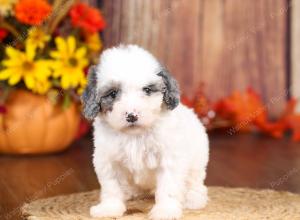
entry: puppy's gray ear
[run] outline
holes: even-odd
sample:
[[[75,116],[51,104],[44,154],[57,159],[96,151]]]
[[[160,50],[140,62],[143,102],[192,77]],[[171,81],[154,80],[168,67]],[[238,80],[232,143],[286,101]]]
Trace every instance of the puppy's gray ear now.
[[[172,77],[168,70],[164,67],[162,67],[162,69],[157,75],[162,77],[163,81],[165,86],[163,90],[163,99],[168,109],[172,110],[178,106],[180,99],[180,94],[179,87],[176,80]]]
[[[88,82],[86,87],[81,97],[81,99],[83,106],[83,115],[89,120],[93,120],[97,115],[100,111],[100,104],[97,95],[97,85],[96,66],[94,65],[90,67],[88,71]]]

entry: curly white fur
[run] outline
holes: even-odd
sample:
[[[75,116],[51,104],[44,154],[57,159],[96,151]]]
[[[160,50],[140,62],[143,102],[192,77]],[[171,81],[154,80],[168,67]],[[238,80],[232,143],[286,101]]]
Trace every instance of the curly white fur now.
[[[207,194],[207,189],[204,184],[209,154],[208,139],[205,129],[193,111],[180,103],[177,107],[172,110],[166,108],[163,99],[163,92],[157,91],[149,96],[144,94],[143,88],[150,83],[163,86],[162,77],[156,75],[161,67],[158,61],[148,52],[138,46],[128,45],[106,50],[101,57],[100,62],[96,69],[97,83],[97,93],[113,84],[119,85],[120,95],[113,104],[112,109],[104,113],[100,112],[94,120],[94,143],[95,147],[93,162],[98,179],[101,185],[100,203],[89,210],[92,217],[113,217],[122,216],[126,210],[126,200],[151,192],[155,192],[155,204],[148,216],[152,219],[177,219],[181,217],[183,208],[192,209],[198,209],[204,207],[208,199]],[[127,112],[135,112],[138,116],[138,121],[133,125],[127,121],[125,117]]]

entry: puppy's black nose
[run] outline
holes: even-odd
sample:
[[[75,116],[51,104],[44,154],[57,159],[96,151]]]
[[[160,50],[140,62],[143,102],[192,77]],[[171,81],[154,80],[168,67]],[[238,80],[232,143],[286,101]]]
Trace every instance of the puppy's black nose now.
[[[136,114],[130,113],[126,116],[127,123],[128,122],[133,123],[138,120],[138,116]]]

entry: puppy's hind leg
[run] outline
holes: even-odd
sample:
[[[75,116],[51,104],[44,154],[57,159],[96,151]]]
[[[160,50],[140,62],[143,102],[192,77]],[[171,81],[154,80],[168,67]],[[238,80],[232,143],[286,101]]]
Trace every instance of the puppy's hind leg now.
[[[187,189],[185,197],[184,208],[189,209],[200,209],[205,207],[208,201],[207,188],[204,184],[205,175],[205,171],[197,171],[196,173],[194,170],[189,181],[187,185]]]

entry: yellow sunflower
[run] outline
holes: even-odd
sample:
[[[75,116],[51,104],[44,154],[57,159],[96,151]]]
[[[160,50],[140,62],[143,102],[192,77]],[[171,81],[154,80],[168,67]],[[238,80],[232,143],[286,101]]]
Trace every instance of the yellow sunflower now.
[[[99,52],[102,48],[102,42],[100,38],[98,33],[93,33],[95,34],[86,34],[86,36],[85,37],[87,46],[91,51],[95,52]]]
[[[40,80],[36,81],[36,82],[33,88],[32,87],[32,91],[40,94],[44,94],[49,91],[50,87],[51,89],[51,84],[49,80],[47,79],[45,80]]]
[[[56,78],[60,77],[60,84],[63,89],[74,88],[84,85],[86,82],[86,78],[84,72],[84,68],[88,65],[88,61],[86,57],[86,47],[76,48],[76,42],[75,37],[69,36],[66,40],[60,37],[56,37],[55,41],[57,49],[58,50],[50,52],[50,55],[54,60],[51,66],[54,71],[53,76]]]
[[[26,40],[26,42],[34,47],[42,49],[44,48],[46,43],[50,40],[50,36],[46,34],[43,30],[39,28],[33,27],[28,32],[28,36]]]
[[[18,0],[0,0],[0,16],[3,16],[4,17],[10,14],[12,14],[13,10],[13,6],[16,2]]]
[[[20,51],[12,47],[6,47],[6,55],[9,57],[1,62],[4,68],[0,71],[0,80],[8,80],[9,85],[14,85],[18,83],[23,79],[25,84],[28,89],[41,93],[43,93],[47,91],[39,92],[42,89],[38,90],[36,88],[37,84],[44,83],[44,85],[51,73],[49,66],[49,62],[46,60],[35,60],[35,50],[32,45],[26,44],[25,52]]]

